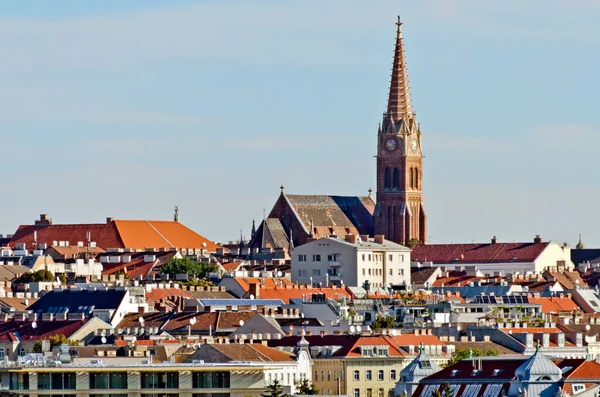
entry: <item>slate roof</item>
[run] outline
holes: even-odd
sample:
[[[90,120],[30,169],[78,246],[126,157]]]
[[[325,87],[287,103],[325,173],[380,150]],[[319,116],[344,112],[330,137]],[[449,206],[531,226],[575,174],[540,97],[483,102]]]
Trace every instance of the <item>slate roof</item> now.
[[[417,245],[412,249],[411,260],[421,262],[432,262],[438,264],[460,264],[527,262],[531,262],[535,260],[549,244],[549,242],[542,242],[538,243],[523,243],[453,244],[435,244]]]
[[[436,267],[411,267],[410,271],[411,273],[411,282],[415,283],[418,285],[422,285],[439,269]]]
[[[600,262],[600,249],[571,249],[571,258],[572,262],[576,265],[581,264],[586,262],[595,263]]]
[[[370,196],[340,196],[318,195],[306,195],[284,194],[285,198],[295,211],[306,230],[310,231],[311,223],[315,228],[315,237],[321,237],[332,234],[333,230],[338,235],[343,236],[347,234],[373,234],[373,215],[375,208],[375,203]]]
[[[256,231],[254,238],[250,241],[249,246],[252,248],[258,248],[287,249],[290,245],[290,241],[289,230],[287,230],[278,218],[266,218],[261,223]]]
[[[66,289],[62,290],[54,289],[43,296],[30,306],[29,310],[40,313],[56,312],[59,307],[63,312],[67,307],[70,313],[76,313],[90,310],[92,308],[97,309],[116,309],[124,299],[126,292],[125,290],[110,289],[104,290],[88,290]],[[88,310],[84,310],[85,306]]]

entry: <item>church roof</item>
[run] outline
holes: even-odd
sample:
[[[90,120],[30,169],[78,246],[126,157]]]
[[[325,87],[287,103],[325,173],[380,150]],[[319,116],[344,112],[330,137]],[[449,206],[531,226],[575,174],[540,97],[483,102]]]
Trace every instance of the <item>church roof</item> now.
[[[397,26],[397,34],[391,78],[388,102],[387,116],[395,120],[404,119],[412,117],[412,110],[406,66],[404,52],[403,39],[401,29],[400,17],[398,17]]]
[[[280,219],[276,218],[266,218],[261,223],[255,233],[249,245],[252,248],[270,248],[274,249],[283,248],[289,248],[289,243],[290,237]]]
[[[341,196],[319,195],[305,195],[285,194],[286,200],[294,210],[307,231],[315,233],[315,237],[321,237],[335,233],[341,236],[349,234],[373,234],[373,214],[376,204],[370,196]],[[311,231],[311,225],[315,229]]]

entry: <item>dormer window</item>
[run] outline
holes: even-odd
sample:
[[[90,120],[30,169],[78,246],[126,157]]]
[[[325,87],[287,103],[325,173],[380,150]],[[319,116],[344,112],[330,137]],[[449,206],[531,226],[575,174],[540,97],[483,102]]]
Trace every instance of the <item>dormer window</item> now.
[[[456,377],[457,375],[460,371],[461,370],[452,370],[450,374],[451,377]]]
[[[494,369],[492,373],[492,376],[497,376],[504,370],[500,369]]]

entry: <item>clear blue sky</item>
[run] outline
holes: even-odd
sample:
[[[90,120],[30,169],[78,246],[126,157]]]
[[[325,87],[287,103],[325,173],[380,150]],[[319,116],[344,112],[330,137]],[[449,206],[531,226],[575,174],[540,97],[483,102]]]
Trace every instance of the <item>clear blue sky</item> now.
[[[322,0],[310,1],[60,1],[44,2],[0,1],[0,131],[3,178],[1,232],[12,233],[19,224],[31,223],[40,213],[49,213],[57,223],[102,222],[108,216],[124,219],[172,219],[173,204],[180,204],[181,221],[211,239],[222,241],[249,234],[251,222],[272,206],[283,183],[288,193],[360,195],[375,187],[375,135],[386,102],[397,15],[403,17],[408,69],[414,106],[422,126],[425,153],[424,186],[432,242],[487,241],[494,233],[501,241],[530,240],[537,232],[545,238],[575,243],[580,230],[588,246],[600,246],[600,215],[596,208],[600,190],[597,151],[600,141],[600,114],[598,108],[600,49],[600,3],[594,0],[498,1],[465,0],[377,1]]]

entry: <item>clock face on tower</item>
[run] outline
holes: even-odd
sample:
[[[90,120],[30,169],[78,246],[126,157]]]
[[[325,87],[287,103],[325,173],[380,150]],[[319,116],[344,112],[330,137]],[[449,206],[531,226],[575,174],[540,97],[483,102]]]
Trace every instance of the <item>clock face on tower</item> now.
[[[396,147],[396,141],[393,139],[388,139],[385,145],[388,150],[393,151]]]
[[[417,150],[417,143],[416,139],[413,139],[411,142],[411,148],[413,152]]]

